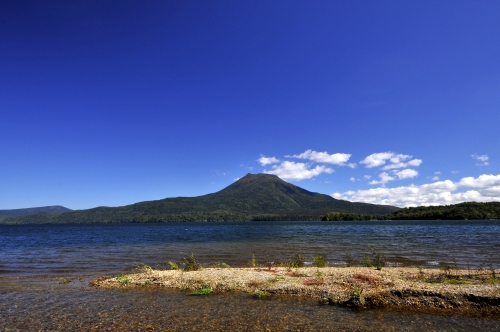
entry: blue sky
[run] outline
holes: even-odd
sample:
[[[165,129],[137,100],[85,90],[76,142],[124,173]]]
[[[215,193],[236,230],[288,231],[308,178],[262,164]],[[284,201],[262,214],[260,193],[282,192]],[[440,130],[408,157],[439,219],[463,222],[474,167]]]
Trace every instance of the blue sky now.
[[[500,38],[500,2],[496,1],[451,1],[136,1],[0,1],[0,210],[60,204],[73,209],[132,204],[136,202],[180,196],[197,196],[220,190],[247,173],[270,172],[303,188],[349,200],[405,206],[500,200]]]

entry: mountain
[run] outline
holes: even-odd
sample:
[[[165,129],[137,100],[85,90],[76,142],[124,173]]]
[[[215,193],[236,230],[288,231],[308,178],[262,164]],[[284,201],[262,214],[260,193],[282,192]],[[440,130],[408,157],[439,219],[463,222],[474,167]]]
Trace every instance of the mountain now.
[[[386,214],[394,212],[399,208],[391,206],[349,202],[335,199],[327,195],[311,192],[286,182],[274,175],[262,174],[248,174],[219,192],[197,197],[187,197],[167,198],[162,200],[142,202],[120,207],[101,207],[85,210],[78,210],[66,213],[46,214],[41,213],[23,217],[4,219],[2,223],[82,223],[105,222],[154,222],[177,221],[240,221],[263,220],[319,220],[322,214],[334,211],[364,214]]]
[[[72,211],[72,210],[62,206],[47,206],[43,207],[38,207],[18,209],[4,210],[0,210],[0,218],[10,217],[25,216],[38,213],[57,213],[68,212]]]

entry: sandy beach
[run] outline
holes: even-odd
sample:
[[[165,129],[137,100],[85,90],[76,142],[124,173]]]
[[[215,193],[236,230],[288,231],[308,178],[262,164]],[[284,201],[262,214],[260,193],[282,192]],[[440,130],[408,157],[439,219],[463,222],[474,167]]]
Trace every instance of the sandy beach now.
[[[200,270],[187,272],[180,270],[152,270],[146,267],[134,273],[92,281],[90,285],[101,288],[140,287],[162,287],[190,291],[206,290],[216,292],[245,292],[258,297],[271,296],[282,294],[315,298],[324,303],[366,308],[385,306],[405,307],[454,308],[478,310],[500,313],[500,270],[453,270],[388,267],[380,270],[369,267],[326,267],[322,268],[312,267],[290,268],[281,267],[271,268],[204,268]]]

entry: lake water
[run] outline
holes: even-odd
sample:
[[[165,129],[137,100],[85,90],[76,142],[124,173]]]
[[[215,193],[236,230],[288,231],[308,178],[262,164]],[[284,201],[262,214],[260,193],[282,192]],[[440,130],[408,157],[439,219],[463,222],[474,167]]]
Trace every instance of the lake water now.
[[[25,276],[42,275],[95,274],[109,274],[120,273],[140,264],[145,264],[155,267],[164,267],[168,261],[182,262],[182,258],[192,253],[203,263],[223,261],[230,265],[244,265],[255,255],[257,261],[286,261],[295,253],[301,253],[309,262],[313,255],[324,254],[331,265],[343,265],[349,258],[360,261],[373,248],[385,254],[391,265],[403,264],[434,268],[440,263],[451,265],[469,266],[500,267],[500,221],[383,221],[378,222],[311,222],[177,223],[111,224],[8,226],[0,225],[0,275]]]
[[[190,297],[183,292],[162,289],[110,290],[97,290],[87,285],[92,278],[125,272],[140,264],[146,264],[156,268],[165,268],[168,261],[182,262],[182,258],[192,253],[206,266],[215,261],[223,261],[233,266],[243,266],[255,255],[256,261],[286,261],[295,253],[301,253],[309,262],[313,255],[324,254],[330,265],[343,265],[350,260],[361,260],[372,248],[385,254],[390,265],[402,264],[426,267],[436,267],[440,264],[476,267],[500,267],[500,221],[382,221],[378,222],[278,222],[218,223],[176,223],[0,226],[0,330],[87,330],[96,326],[100,329],[144,329],[163,330],[222,329],[229,326],[237,330],[354,330],[420,330],[426,326],[446,330],[500,330],[500,317],[472,317],[461,315],[379,310],[355,311],[334,306],[320,306],[316,300],[282,297],[261,301],[244,294],[218,294],[204,298]],[[59,284],[59,277],[71,280],[69,284]]]

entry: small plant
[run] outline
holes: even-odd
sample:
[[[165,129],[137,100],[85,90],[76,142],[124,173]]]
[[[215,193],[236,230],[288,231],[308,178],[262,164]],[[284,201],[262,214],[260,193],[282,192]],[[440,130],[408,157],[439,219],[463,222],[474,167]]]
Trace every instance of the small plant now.
[[[363,289],[357,285],[354,285],[353,288],[353,294],[352,292],[353,297],[358,298],[361,304],[364,305],[365,303],[364,295],[363,294]]]
[[[59,284],[66,284],[70,283],[70,280],[66,278],[62,277],[60,278],[59,279]]]
[[[285,277],[281,275],[275,275],[277,276],[268,279],[267,281],[271,283],[278,282],[286,279],[285,278]]]
[[[153,273],[153,269],[149,266],[144,264],[145,265],[140,265],[135,268],[134,268],[133,272],[138,273],[144,273],[149,274]]]
[[[267,267],[269,271],[271,271],[274,265],[274,260],[272,259],[268,256],[266,256],[265,261],[265,263],[264,263],[266,267]]]
[[[290,263],[290,267],[295,268],[299,268],[304,266],[304,257],[299,253],[295,253],[290,260],[289,265]]]
[[[227,263],[220,261],[216,261],[218,262],[214,262],[209,265],[213,268],[230,268],[230,267]]]
[[[200,289],[196,290],[190,293],[192,295],[207,295],[213,292],[213,289],[209,286],[205,285]]]
[[[201,269],[201,265],[197,263],[197,262],[194,256],[194,253],[191,253],[191,255],[187,257],[184,258],[184,271],[188,272],[191,271],[196,271]]]
[[[449,279],[445,281],[450,284],[470,284],[473,282],[461,279]]]
[[[248,263],[249,266],[252,267],[257,267],[258,265],[254,254],[253,253],[252,258]]]
[[[256,290],[253,295],[254,297],[259,298],[265,297],[269,295],[268,294],[266,291],[262,290]]]
[[[358,298],[361,297],[363,290],[363,289],[355,285],[353,289],[353,296]]]
[[[487,279],[487,283],[495,285],[498,285],[500,282],[500,280],[497,278],[492,278],[494,277]]]
[[[116,278],[118,282],[119,281],[122,285],[124,285],[130,284],[131,281],[123,274],[120,275]]]
[[[145,285],[151,285],[151,281],[150,280],[146,280],[145,283]]]
[[[386,258],[385,254],[379,251],[374,248],[371,248],[371,255],[373,259],[373,262],[378,271],[379,270],[383,269],[381,268],[386,266]]]
[[[322,279],[324,276],[322,272],[318,270],[316,273],[316,277],[319,279]]]
[[[174,270],[178,270],[179,268],[178,269],[178,264],[174,262],[170,261],[167,264],[169,265],[170,269]]]
[[[319,268],[325,267],[327,266],[326,259],[324,255],[317,255],[312,257],[313,263],[313,265]]]
[[[361,262],[362,265],[368,267],[373,267],[373,265],[369,256],[368,255],[364,255],[363,260]]]

